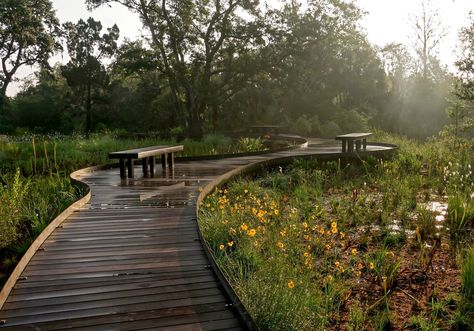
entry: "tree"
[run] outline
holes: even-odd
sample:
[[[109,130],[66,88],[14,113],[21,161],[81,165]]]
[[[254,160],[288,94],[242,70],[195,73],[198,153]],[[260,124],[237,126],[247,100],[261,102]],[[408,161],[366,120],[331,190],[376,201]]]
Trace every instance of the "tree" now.
[[[166,78],[169,91],[177,112],[184,108],[187,115],[189,135],[193,137],[200,137],[202,133],[203,121],[210,111],[214,111],[226,101],[248,85],[258,70],[247,62],[250,58],[264,43],[262,36],[263,23],[261,19],[257,0],[140,0],[86,0],[90,7],[94,8],[103,4],[115,2],[125,6],[139,15],[144,25],[150,32],[150,43],[159,56],[159,70]]]
[[[36,83],[27,87],[16,95],[12,104],[13,109],[14,123],[16,127],[26,128],[32,132],[46,133],[53,132],[71,133],[73,130],[74,122],[71,116],[70,90],[61,74],[59,66],[55,66],[52,70],[43,69],[36,73]]]
[[[115,121],[114,125],[123,129],[133,130],[141,132],[159,132],[164,133],[177,125],[176,114],[173,110],[173,106],[169,101],[169,94],[163,92],[166,81],[158,70],[159,62],[156,52],[145,46],[143,41],[131,41],[127,40],[119,47],[114,61],[111,66],[111,83],[109,90],[111,111],[114,115]]]
[[[278,106],[277,112],[289,126],[301,117],[311,120],[314,124],[314,134],[321,134],[317,128],[343,117],[341,113],[356,110],[367,115],[377,111],[378,105],[385,92],[385,74],[376,53],[359,28],[358,23],[363,13],[351,3],[329,0],[308,1],[305,11],[298,1],[290,1],[280,10],[273,11],[270,16],[269,25],[272,30],[267,54],[270,59],[262,59],[268,66],[268,75],[274,90],[273,98]],[[332,124],[326,127],[336,127]]]
[[[473,124],[472,114],[474,113],[474,14],[470,13],[470,24],[467,26],[462,28],[459,34],[460,50],[460,57],[455,63],[459,73],[454,92],[454,100],[452,100],[449,112],[450,117],[454,119],[456,134],[457,136],[459,129],[464,130],[472,128]]]
[[[50,0],[0,0],[0,60],[1,64],[0,73],[0,110],[5,99],[6,92],[9,85],[13,80],[15,75],[20,67],[27,65],[31,66],[38,64],[44,66],[48,65],[47,61],[51,54],[60,48],[59,40],[60,32],[60,27]]]
[[[90,18],[86,21],[81,19],[75,24],[69,22],[64,25],[68,52],[71,59],[66,65],[62,67],[62,72],[66,79],[69,85],[73,90],[79,103],[85,108],[86,120],[85,127],[86,133],[90,133],[92,129],[92,108],[94,99],[97,99],[99,90],[107,81],[107,74],[105,66],[101,62],[102,59],[111,57],[117,49],[117,40],[119,36],[119,28],[115,25],[107,29],[107,33],[101,35],[102,27],[101,23]]]
[[[431,78],[438,65],[436,57],[437,49],[446,34],[438,9],[434,5],[431,0],[421,0],[421,10],[413,19],[413,26],[415,38],[415,50],[418,56],[421,68],[422,76],[425,80]]]

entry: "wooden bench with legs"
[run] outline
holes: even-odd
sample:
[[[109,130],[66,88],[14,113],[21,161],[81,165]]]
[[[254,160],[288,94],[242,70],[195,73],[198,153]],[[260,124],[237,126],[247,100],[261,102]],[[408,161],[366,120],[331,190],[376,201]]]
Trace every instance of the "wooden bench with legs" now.
[[[165,171],[167,166],[172,170],[174,166],[174,153],[180,152],[184,150],[183,145],[178,145],[174,146],[154,146],[109,153],[109,159],[119,159],[120,165],[120,174],[121,178],[125,178],[125,167],[128,171],[128,178],[134,178],[134,160],[138,159],[142,159],[143,171],[144,177],[150,174],[154,176],[155,157],[161,155],[161,161],[163,169]]]
[[[348,134],[340,135],[336,136],[335,140],[341,140],[342,142],[342,152],[353,152],[354,150],[354,144],[355,142],[356,151],[365,150],[366,150],[367,146],[367,137],[371,136],[373,134],[371,133],[350,133]]]

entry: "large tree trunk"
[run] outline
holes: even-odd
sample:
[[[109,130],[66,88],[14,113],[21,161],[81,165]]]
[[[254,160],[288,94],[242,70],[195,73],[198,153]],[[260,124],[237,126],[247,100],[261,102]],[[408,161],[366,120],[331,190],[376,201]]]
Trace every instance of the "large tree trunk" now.
[[[202,108],[189,88],[186,92],[186,108],[188,115],[189,120],[188,127],[188,136],[193,139],[201,139],[203,134],[202,129],[202,121],[200,115]]]
[[[92,106],[91,95],[91,84],[90,77],[87,86],[86,108],[86,134],[88,138],[89,136],[89,135],[92,130],[92,117],[91,110]]]

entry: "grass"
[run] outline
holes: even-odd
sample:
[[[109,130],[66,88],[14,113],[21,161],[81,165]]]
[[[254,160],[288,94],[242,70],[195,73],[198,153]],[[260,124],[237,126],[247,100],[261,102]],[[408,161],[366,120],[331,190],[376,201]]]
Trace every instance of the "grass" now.
[[[49,176],[39,176],[32,178],[24,178],[18,170],[15,174],[8,174],[0,177],[4,183],[0,189],[0,284],[4,283],[20,258],[26,251],[31,243],[54,218],[63,210],[80,197],[83,194],[73,187],[68,179],[57,174]]]
[[[385,161],[370,159],[360,164],[347,164],[337,161],[322,163],[310,160],[296,161],[289,166],[252,177],[238,179],[208,195],[201,208],[200,225],[217,262],[262,330],[294,330],[373,329],[377,330],[409,328],[427,330],[459,328],[466,324],[473,311],[466,299],[452,299],[451,292],[470,293],[470,279],[462,281],[465,277],[472,278],[473,272],[455,262],[473,237],[463,236],[463,246],[456,245],[450,228],[456,205],[464,206],[461,231],[471,230],[472,224],[469,209],[471,180],[470,165],[472,147],[469,142],[453,151],[451,142],[440,138],[421,144],[401,138],[382,135],[379,139],[394,142],[400,146],[400,151],[393,160]],[[445,201],[448,195],[448,219],[439,230],[436,226],[435,214],[426,207],[428,201]],[[450,196],[458,196],[460,201],[455,205]]]

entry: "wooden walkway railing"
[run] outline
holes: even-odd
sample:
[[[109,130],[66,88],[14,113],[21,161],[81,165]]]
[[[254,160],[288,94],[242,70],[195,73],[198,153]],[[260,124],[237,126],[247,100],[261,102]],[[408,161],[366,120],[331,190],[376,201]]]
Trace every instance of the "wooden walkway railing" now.
[[[24,329],[47,330],[62,330],[70,328],[85,330],[120,329],[207,330],[240,330],[254,327],[251,319],[210,259],[206,246],[201,243],[196,217],[196,203],[214,186],[236,174],[247,171],[258,163],[280,162],[295,157],[313,156],[331,158],[339,158],[341,149],[337,142],[312,141],[309,147],[282,152],[222,159],[177,162],[174,173],[159,174],[152,178],[140,177],[140,167],[135,179],[120,179],[116,169],[77,173],[75,178],[89,185],[91,197],[89,203],[74,211],[54,230],[27,262],[12,290],[3,290],[6,300],[0,311],[0,329],[20,330]],[[366,154],[390,152],[394,147],[369,145]]]

